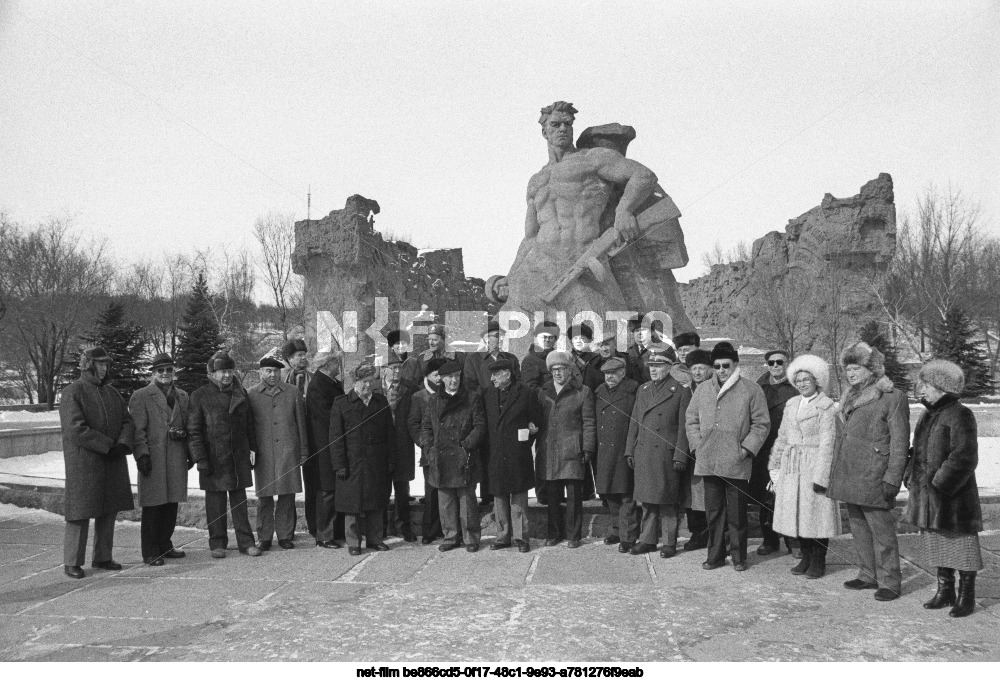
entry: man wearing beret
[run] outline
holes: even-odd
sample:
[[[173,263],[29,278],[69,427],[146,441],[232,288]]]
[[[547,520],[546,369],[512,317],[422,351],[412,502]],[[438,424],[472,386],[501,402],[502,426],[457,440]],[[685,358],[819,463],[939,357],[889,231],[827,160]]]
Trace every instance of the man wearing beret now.
[[[431,399],[439,390],[441,379],[438,370],[448,361],[442,358],[433,358],[425,364],[425,375],[422,388],[412,396],[407,422],[410,438],[422,448],[419,464],[423,469],[424,486],[425,490],[421,537],[421,543],[427,545],[443,535],[440,517],[438,490],[430,483],[428,470],[429,460],[422,444],[422,421]],[[454,524],[459,522],[456,516]]]
[[[712,349],[713,368],[716,375],[698,386],[687,411],[686,421],[690,449],[696,452],[695,473],[703,477],[709,534],[708,558],[702,567],[709,570],[722,567],[726,561],[725,531],[728,526],[729,553],[738,572],[747,568],[747,505],[753,456],[757,455],[767,436],[770,426],[766,400],[760,385],[740,374],[738,353],[729,342],[722,341]]]
[[[597,452],[594,466],[596,491],[609,506],[611,531],[604,541],[606,545],[619,544],[619,552],[627,552],[634,546],[639,534],[640,510],[633,499],[634,483],[633,469],[626,462],[626,446],[638,384],[626,376],[626,361],[619,357],[610,357],[600,366],[606,380],[597,388],[595,395],[597,439]]]
[[[419,384],[423,377],[426,364],[432,358],[442,358],[457,362],[461,370],[464,366],[467,353],[448,350],[446,340],[446,332],[444,324],[434,323],[427,328],[427,339],[428,349],[419,354],[411,355],[404,364],[402,371],[402,377],[414,384]]]
[[[477,552],[480,541],[480,513],[475,498],[475,487],[481,478],[481,463],[477,450],[484,445],[486,426],[482,397],[465,389],[461,384],[461,367],[458,362],[449,359],[439,369],[443,389],[431,397],[421,425],[421,447],[427,462],[428,482],[438,490],[441,521],[445,536],[438,550],[447,551],[458,547],[458,537],[463,536],[467,552]],[[461,527],[453,523],[457,506]]]
[[[390,353],[387,364],[381,368],[381,383],[376,389],[388,399],[396,435],[397,456],[395,469],[391,481],[391,487],[393,494],[393,508],[389,510],[386,524],[390,534],[398,534],[408,542],[416,542],[416,537],[411,527],[410,508],[410,483],[415,477],[415,446],[409,430],[408,423],[415,386],[401,377],[402,360],[394,353]]]
[[[517,382],[519,378],[520,364],[516,356],[500,349],[502,338],[498,321],[490,320],[483,334],[486,350],[469,353],[466,358],[463,379],[465,385],[470,392],[482,394],[492,385],[490,366],[497,361],[505,361],[509,364],[513,382]],[[483,477],[480,483],[480,505],[487,505],[492,502],[494,496],[490,486],[489,447],[480,447],[480,454]]]
[[[188,471],[193,464],[188,452],[186,424],[189,401],[188,393],[174,385],[175,365],[173,358],[168,353],[159,353],[153,359],[151,367],[152,375],[150,385],[133,393],[129,403],[129,411],[135,427],[134,453],[138,473],[138,497],[142,512],[140,533],[142,557],[147,566],[162,566],[165,558],[181,558],[186,553],[174,548],[171,539],[175,528],[179,503],[187,500]]]
[[[383,540],[383,514],[388,506],[391,481],[397,458],[396,434],[388,399],[374,390],[380,376],[378,370],[373,364],[360,364],[353,372],[354,384],[350,393],[335,400],[331,410],[330,435],[331,465],[337,476],[335,496],[336,509],[345,515],[346,541],[351,555],[362,555],[361,538],[365,538],[367,547],[379,551],[390,550]]]
[[[617,357],[626,362],[626,370],[627,368],[627,357],[626,353],[618,351],[617,346],[617,332],[613,331],[605,334],[597,345],[597,354],[599,358],[598,368],[603,372],[602,364],[612,357]]]
[[[534,343],[525,357],[521,365],[521,381],[530,388],[536,390],[544,386],[550,378],[550,374],[546,365],[546,358],[553,350],[560,331],[559,326],[552,322],[544,321],[534,326]]]
[[[592,461],[597,450],[594,395],[573,374],[574,359],[570,353],[555,351],[546,356],[546,365],[553,378],[538,392],[544,416],[536,447],[536,480],[544,481],[548,503],[547,546],[556,546],[565,536],[568,548],[577,548],[581,545],[583,483],[587,463]],[[562,519],[564,494],[566,499],[565,524]]]
[[[530,551],[528,531],[528,491],[535,486],[532,444],[542,418],[541,409],[536,392],[513,380],[513,367],[507,359],[500,358],[489,366],[492,384],[483,392],[487,429],[487,440],[483,448],[488,448],[489,452],[487,459],[490,470],[491,489],[495,499],[495,517],[499,528],[497,538],[491,546],[491,551],[511,547],[513,541],[521,553]]]
[[[305,400],[309,457],[307,464],[303,466],[306,494],[306,519],[310,523],[310,507],[314,516],[309,528],[315,538],[317,547],[325,549],[341,548],[337,541],[345,541],[344,517],[336,511],[336,474],[333,468],[329,437],[331,408],[336,398],[344,395],[343,383],[339,379],[341,357],[340,353],[318,352],[312,359],[313,374]],[[310,506],[310,478],[315,481],[317,487],[315,499]]]
[[[286,551],[295,547],[292,540],[295,526],[295,495],[302,490],[300,467],[309,457],[304,400],[294,385],[280,381],[283,363],[268,355],[258,363],[262,381],[247,392],[255,428],[255,457],[254,466],[255,490],[258,501],[257,526],[259,545],[262,551],[270,550],[275,533],[279,546]]]
[[[685,490],[684,497],[687,501],[686,518],[691,538],[683,547],[685,551],[699,550],[708,547],[708,527],[705,509],[705,499],[704,484],[701,476],[694,473],[697,453],[692,449],[689,455],[688,466],[683,479]],[[685,364],[691,374],[691,383],[686,389],[693,395],[698,385],[714,378],[714,373],[711,353],[698,347],[686,351]]]
[[[94,347],[81,353],[81,376],[62,391],[59,406],[66,476],[65,499],[64,573],[77,580],[86,576],[81,566],[84,561],[90,521],[93,517],[95,534],[92,567],[108,570],[121,570],[121,565],[112,559],[114,529],[117,512],[134,509],[126,457],[131,451],[133,439],[133,424],[124,400],[118,391],[108,383],[112,359],[102,347]]]
[[[219,351],[212,356],[207,365],[209,382],[191,393],[187,422],[189,449],[199,472],[199,487],[205,491],[205,504],[209,533],[209,544],[213,558],[225,559],[228,543],[226,502],[227,497],[240,553],[251,556],[261,556],[261,550],[256,546],[248,516],[246,490],[252,483],[251,449],[256,449],[254,423],[246,393],[235,381],[235,363],[225,351]]]

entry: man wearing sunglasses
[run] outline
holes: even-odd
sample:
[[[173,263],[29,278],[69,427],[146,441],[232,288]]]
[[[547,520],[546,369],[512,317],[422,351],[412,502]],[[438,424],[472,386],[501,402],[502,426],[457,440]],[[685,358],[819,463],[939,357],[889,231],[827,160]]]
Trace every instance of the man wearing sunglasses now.
[[[168,353],[159,353],[152,360],[150,385],[133,393],[128,406],[135,428],[133,453],[138,471],[138,498],[142,511],[140,534],[143,561],[150,566],[163,566],[165,558],[182,558],[185,552],[174,548],[171,538],[175,528],[179,503],[187,501],[187,486],[188,470],[194,465],[188,451],[186,424],[189,402],[189,394],[175,385],[175,362]]]
[[[774,510],[774,493],[767,490],[769,481],[768,462],[772,448],[777,438],[786,402],[798,395],[798,391],[789,382],[787,376],[787,367],[789,363],[789,354],[783,350],[773,349],[764,354],[768,371],[757,380],[766,398],[770,422],[770,431],[758,455],[754,458],[750,484],[750,495],[753,502],[758,504],[763,541],[757,552],[758,556],[768,555],[778,550],[780,546],[780,537],[772,528]],[[791,551],[791,540],[786,538],[786,543]]]
[[[725,531],[728,525],[728,549],[737,572],[747,569],[747,507],[752,460],[758,453],[769,433],[770,423],[766,399],[760,385],[740,374],[739,355],[730,343],[722,341],[713,348],[711,357],[716,376],[698,385],[686,414],[686,424],[690,450],[695,451],[695,474],[703,477],[709,538],[708,558],[702,567],[708,571],[724,566],[726,561]]]

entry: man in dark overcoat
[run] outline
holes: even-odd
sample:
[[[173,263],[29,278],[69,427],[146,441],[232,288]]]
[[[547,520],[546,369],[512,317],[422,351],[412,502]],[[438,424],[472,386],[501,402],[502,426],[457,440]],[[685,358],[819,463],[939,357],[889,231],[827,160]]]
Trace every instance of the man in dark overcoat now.
[[[262,381],[247,392],[254,422],[256,446],[254,464],[255,492],[258,500],[257,517],[257,532],[261,550],[269,550],[276,534],[280,548],[287,550],[294,548],[293,538],[296,514],[295,495],[302,490],[300,466],[308,457],[308,442],[304,401],[299,391],[292,385],[280,381],[282,365],[277,359],[268,356],[260,360],[259,367]]]
[[[337,378],[340,368],[340,355],[329,352],[318,352],[311,361],[314,370],[305,401],[307,433],[309,452],[309,462],[303,466],[304,478],[314,474],[319,487],[315,507],[315,532],[316,546],[320,548],[333,549],[341,547],[338,541],[345,541],[344,516],[336,511],[336,474],[333,468],[329,436],[331,410],[335,399],[344,395],[343,383]]]
[[[406,360],[402,368],[402,378],[418,385],[423,376],[427,361],[436,358],[441,358],[457,362],[463,368],[466,360],[466,352],[449,350],[447,345],[445,325],[436,323],[427,327],[427,339],[428,349],[418,354],[411,354]]]
[[[365,537],[366,547],[385,552],[390,548],[383,540],[383,515],[389,503],[389,491],[397,457],[396,434],[391,411],[387,398],[374,390],[379,378],[378,369],[370,364],[361,364],[353,372],[354,385],[348,394],[336,399],[331,410],[329,435],[332,467],[337,476],[335,499],[336,509],[345,514],[346,541],[351,555],[361,555],[361,538]]]
[[[680,510],[683,506],[682,477],[688,463],[688,450],[685,415],[692,393],[670,375],[673,355],[665,345],[652,345],[646,363],[652,378],[638,390],[632,413],[625,455],[635,474],[634,500],[642,505],[642,529],[637,543],[629,552],[634,555],[655,551],[662,535],[664,541],[660,556],[667,559],[676,555],[676,544],[680,521]]]
[[[597,449],[594,394],[573,375],[573,359],[570,353],[556,351],[547,355],[546,362],[553,379],[538,392],[544,415],[543,424],[536,445],[536,482],[544,481],[548,501],[547,546],[555,546],[566,536],[568,548],[577,548],[581,545],[583,481],[587,463],[592,460]],[[562,518],[562,500],[566,499],[565,527]]]
[[[427,545],[443,535],[440,517],[438,490],[428,481],[429,475],[427,468],[429,461],[421,443],[423,416],[428,409],[431,398],[438,392],[441,380],[438,372],[447,360],[440,358],[434,358],[425,364],[425,373],[422,388],[412,395],[407,423],[410,438],[421,448],[420,465],[423,469],[424,487],[424,495],[421,537],[421,543]],[[454,522],[458,523],[457,517]]]
[[[528,491],[535,485],[532,445],[542,419],[541,407],[535,392],[513,379],[513,366],[504,358],[490,364],[491,384],[483,394],[487,428],[488,463],[490,470],[491,490],[494,495],[494,514],[499,528],[497,538],[491,546],[491,550],[511,547],[513,541],[521,552],[528,552],[530,548],[528,532]]]
[[[81,376],[62,391],[59,407],[66,477],[64,514],[66,522],[64,544],[64,571],[67,576],[78,579],[85,576],[83,569],[90,521],[93,517],[95,534],[92,567],[109,570],[121,570],[121,565],[112,559],[114,528],[117,512],[134,509],[127,460],[133,441],[133,425],[124,400],[118,391],[108,383],[112,359],[102,347],[94,347],[81,354]]]
[[[393,508],[388,511],[387,524],[388,534],[398,534],[408,542],[416,542],[416,537],[411,526],[410,507],[410,483],[415,477],[415,445],[408,428],[408,422],[414,390],[412,383],[401,378],[402,361],[394,354],[390,354],[387,365],[381,367],[381,382],[377,390],[386,397],[389,403],[396,435],[397,457],[395,471],[390,482],[390,486],[393,493]]]
[[[235,382],[235,363],[225,351],[214,353],[207,365],[209,382],[192,392],[187,421],[189,449],[199,472],[199,487],[205,491],[205,504],[209,533],[209,544],[213,558],[225,558],[228,542],[226,502],[228,498],[239,553],[257,557],[262,553],[256,545],[248,516],[246,488],[252,485],[251,449],[256,449],[253,417],[245,391]]]
[[[142,512],[140,532],[142,557],[147,566],[162,566],[165,558],[182,558],[186,553],[173,547],[171,538],[175,528],[179,503],[187,500],[188,471],[193,464],[188,451],[186,425],[189,402],[189,394],[175,385],[175,362],[168,353],[159,353],[153,359],[151,367],[152,376],[150,385],[133,393],[129,403],[129,410],[135,427],[134,454],[138,472],[138,497]]]
[[[293,385],[297,388],[300,395],[304,400],[313,375],[308,371],[307,345],[303,339],[295,338],[287,341],[283,344],[281,353],[285,366],[280,374],[281,382]],[[318,481],[317,472],[313,466],[308,463],[303,466],[303,475],[305,482],[304,514],[306,519],[308,532],[315,537],[316,525],[316,503],[318,496]],[[297,521],[297,515],[293,515],[292,533],[294,537]]]
[[[461,385],[461,365],[451,359],[439,368],[443,390],[432,396],[423,417],[421,431],[421,447],[427,462],[427,480],[438,490],[441,521],[445,537],[438,550],[447,551],[457,547],[461,528],[454,523],[456,507],[467,552],[475,552],[480,548],[480,515],[475,496],[475,486],[481,479],[481,464],[477,450],[484,444],[486,425],[481,395],[470,392]]]
[[[774,503],[774,493],[767,490],[770,480],[767,467],[773,446],[777,439],[784,411],[785,403],[799,394],[795,387],[788,381],[787,370],[789,359],[788,353],[782,350],[770,350],[764,355],[768,368],[767,372],[757,380],[765,395],[771,425],[768,436],[754,460],[749,486],[751,499],[759,505],[759,517],[763,539],[761,546],[757,550],[757,555],[767,555],[779,549],[780,537],[773,529]],[[786,543],[791,550],[791,539],[786,538]]]
[[[574,360],[574,370],[579,373],[578,379],[593,392],[603,382],[604,377],[599,367],[602,360],[599,354],[591,351],[590,347],[593,340],[593,330],[589,324],[582,323],[571,326],[567,332],[567,336],[570,342],[570,351]]]
[[[521,363],[521,381],[528,387],[535,390],[542,388],[551,377],[546,364],[547,355],[554,350],[555,344],[561,332],[560,327],[552,322],[544,321],[534,326],[534,343]]]
[[[594,466],[596,492],[607,502],[610,513],[611,533],[603,540],[606,545],[619,544],[619,552],[628,552],[638,539],[641,513],[633,498],[634,484],[633,470],[626,462],[625,451],[633,407],[639,385],[633,380],[626,377],[626,361],[619,357],[611,357],[604,361],[602,369],[605,379],[595,392],[597,439],[597,452]]]

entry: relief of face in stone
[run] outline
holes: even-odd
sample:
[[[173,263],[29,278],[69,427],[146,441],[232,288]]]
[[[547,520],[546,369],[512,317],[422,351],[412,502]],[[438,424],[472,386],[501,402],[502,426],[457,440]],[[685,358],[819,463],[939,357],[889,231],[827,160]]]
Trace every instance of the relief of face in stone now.
[[[507,302],[508,296],[508,280],[506,276],[500,275],[493,275],[487,281],[485,287],[485,292],[487,299],[494,303],[502,304]]]

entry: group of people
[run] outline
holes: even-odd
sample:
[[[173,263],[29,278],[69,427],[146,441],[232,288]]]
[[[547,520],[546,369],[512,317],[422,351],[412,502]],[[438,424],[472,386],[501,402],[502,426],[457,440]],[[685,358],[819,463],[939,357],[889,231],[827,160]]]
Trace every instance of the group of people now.
[[[901,577],[893,507],[903,482],[909,491],[906,519],[925,533],[928,556],[938,570],[938,590],[924,608],[949,608],[954,618],[970,614],[974,607],[976,573],[983,567],[978,541],[982,521],[975,475],[978,452],[973,412],[957,401],[965,385],[961,369],[948,361],[930,361],[921,370],[918,394],[925,408],[911,443],[907,397],[886,378],[881,353],[859,341],[839,357],[848,386],[834,403],[827,360],[773,349],[766,353],[767,372],[755,381],[741,372],[739,352],[727,341],[705,351],[694,331],[667,338],[636,321],[628,349],[619,352],[615,333],[596,338],[590,325],[576,325],[567,330],[570,351],[554,349],[562,329],[548,321],[535,327],[533,346],[522,360],[501,349],[501,328],[490,321],[479,352],[449,351],[443,325],[428,327],[428,350],[413,354],[405,331],[392,332],[387,360],[356,366],[348,392],[339,378],[340,356],[320,351],[309,361],[303,340],[286,342],[281,357],[260,360],[260,383],[246,390],[235,376],[235,362],[223,351],[208,361],[208,382],[189,395],[174,384],[175,362],[165,353],[153,358],[150,385],[134,394],[128,405],[108,382],[111,359],[100,347],[84,352],[81,377],[65,389],[60,404],[67,478],[65,572],[81,579],[90,517],[95,519],[93,568],[122,569],[111,557],[115,514],[133,508],[126,457],[131,453],[137,465],[143,560],[152,567],[185,555],[171,543],[179,503],[187,499],[187,471],[196,466],[205,503],[212,557],[225,558],[230,516],[239,552],[254,557],[273,547],[293,549],[296,525],[295,494],[304,490],[307,529],[318,548],[387,551],[387,532],[415,542],[409,485],[421,465],[426,486],[420,540],[427,545],[441,538],[440,551],[481,549],[480,508],[492,503],[498,532],[489,549],[529,552],[528,492],[547,507],[546,546],[580,547],[584,500],[597,493],[610,510],[611,530],[603,542],[626,554],[676,556],[683,514],[691,537],[680,550],[708,550],[702,568],[747,570],[748,502],[758,506],[763,540],[757,555],[780,551],[782,540],[800,559],[790,572],[812,579],[824,577],[830,538],[841,533],[840,501],[846,508],[860,571],[844,587],[874,590],[875,600],[890,601],[900,596]],[[246,488],[254,485],[257,496],[257,539],[248,518]]]

